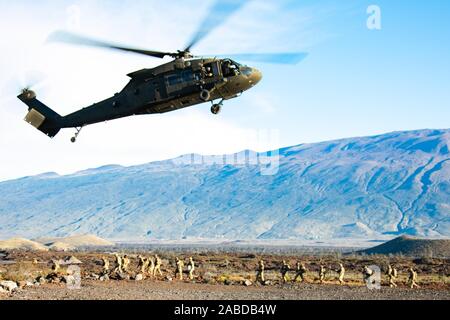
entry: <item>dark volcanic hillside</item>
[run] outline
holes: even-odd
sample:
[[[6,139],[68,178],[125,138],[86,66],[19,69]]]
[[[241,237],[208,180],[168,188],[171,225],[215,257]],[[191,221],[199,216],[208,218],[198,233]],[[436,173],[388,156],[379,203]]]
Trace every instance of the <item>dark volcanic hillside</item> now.
[[[409,132],[398,132],[378,136],[302,145],[281,149],[278,158],[273,154],[273,166],[277,169],[274,175],[267,175],[263,166],[252,162],[244,164],[236,159],[245,159],[255,153],[241,153],[228,157],[229,161],[224,164],[223,157],[194,157],[197,164],[188,164],[185,158],[153,163],[132,167],[109,166],[64,176],[48,174],[0,183],[0,238],[16,236],[32,238],[47,236],[56,237],[79,233],[95,234],[103,238],[132,240],[198,238],[255,239],[290,239],[376,238],[385,235],[450,236],[450,130],[425,130]]]
[[[376,247],[362,251],[363,253],[370,254],[401,254],[409,256],[424,257],[439,257],[450,258],[450,240],[448,239],[437,240],[423,239],[418,239],[406,236],[402,236]]]

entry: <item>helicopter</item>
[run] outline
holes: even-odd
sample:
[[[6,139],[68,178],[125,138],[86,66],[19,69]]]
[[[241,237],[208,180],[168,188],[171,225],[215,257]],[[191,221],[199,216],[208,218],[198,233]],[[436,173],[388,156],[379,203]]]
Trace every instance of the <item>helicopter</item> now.
[[[185,49],[172,52],[154,51],[127,47],[98,40],[64,31],[56,31],[49,36],[48,40],[52,42],[58,42],[117,50],[162,59],[168,56],[174,60],[153,68],[144,69],[128,74],[131,79],[127,85],[118,93],[111,97],[65,116],[60,115],[38,100],[35,92],[29,88],[23,89],[18,98],[28,106],[28,113],[24,120],[52,139],[64,128],[75,128],[76,132],[70,142],[75,143],[82,129],[89,125],[131,116],[166,113],[208,102],[212,103],[211,112],[215,115],[219,114],[225,101],[238,97],[244,92],[252,88],[260,82],[263,76],[261,71],[253,67],[246,66],[229,57],[199,57],[192,54],[190,50],[234,13],[242,7],[243,2],[230,0],[219,0],[214,5],[194,36]],[[292,53],[248,54],[232,55],[250,61],[289,64],[296,64],[306,57],[306,53]]]

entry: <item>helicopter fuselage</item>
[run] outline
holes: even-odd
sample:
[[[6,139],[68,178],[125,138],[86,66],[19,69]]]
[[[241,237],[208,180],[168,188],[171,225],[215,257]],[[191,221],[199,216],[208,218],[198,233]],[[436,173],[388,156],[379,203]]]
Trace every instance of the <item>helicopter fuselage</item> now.
[[[238,96],[243,92],[251,88],[261,80],[262,76],[261,72],[256,69],[241,65],[229,59],[178,59],[151,69],[145,69],[129,74],[131,80],[123,90],[112,97],[66,116],[62,118],[61,128],[83,127],[92,124],[135,115],[166,113],[217,99],[228,100]]]

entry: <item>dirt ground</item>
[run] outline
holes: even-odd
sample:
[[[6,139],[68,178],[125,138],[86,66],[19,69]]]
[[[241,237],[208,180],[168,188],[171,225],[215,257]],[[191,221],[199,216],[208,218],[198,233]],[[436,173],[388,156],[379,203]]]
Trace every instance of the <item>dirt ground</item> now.
[[[370,290],[364,287],[339,286],[335,285],[299,284],[276,285],[272,287],[254,286],[250,287],[185,283],[174,282],[148,281],[137,282],[131,281],[118,281],[102,282],[89,280],[83,282],[80,290],[68,290],[65,285],[52,285],[48,284],[24,290],[4,299],[23,300],[380,300],[450,300],[450,290],[433,290],[425,289],[413,290],[405,288],[396,289],[384,288],[380,290]]]
[[[450,300],[449,260],[445,259],[420,259],[386,256],[286,256],[274,255],[256,256],[252,254],[216,254],[204,253],[193,256],[196,262],[195,281],[182,280],[175,280],[175,252],[159,252],[163,262],[163,275],[154,279],[147,277],[143,281],[121,280],[100,281],[92,279],[93,275],[99,275],[102,271],[101,258],[106,256],[110,260],[111,268],[115,267],[114,258],[110,253],[88,252],[57,253],[53,252],[27,252],[17,251],[7,253],[0,264],[0,278],[19,282],[30,281],[51,272],[49,263],[53,259],[62,259],[73,256],[82,261],[81,270],[81,289],[72,290],[62,283],[47,283],[36,286],[26,287],[10,295],[0,295],[0,299],[28,300],[207,300],[367,300],[385,299],[390,300]],[[378,290],[367,290],[362,278],[362,270],[365,265],[379,265],[382,273],[382,288]],[[399,270],[398,288],[392,289],[388,287],[385,271],[388,262],[392,264]],[[307,283],[293,282],[297,260],[305,263],[309,271],[307,275]],[[412,265],[419,273],[419,284],[422,288],[412,290],[407,287],[407,269]],[[266,280],[270,281],[269,285],[255,284],[257,264],[260,259],[266,260]],[[292,270],[289,274],[291,282],[283,285],[280,275],[280,266],[284,259],[291,265]],[[341,286],[337,284],[337,273],[338,263],[343,263],[346,269],[346,284]],[[137,257],[138,253],[128,253],[132,261],[130,278],[134,278],[138,272]],[[323,285],[318,282],[318,269],[321,264],[326,266],[328,271]],[[154,252],[140,253],[149,258]],[[179,256],[187,262],[188,253]],[[245,280],[250,280],[252,285],[244,286]],[[39,263],[32,263],[35,258]]]

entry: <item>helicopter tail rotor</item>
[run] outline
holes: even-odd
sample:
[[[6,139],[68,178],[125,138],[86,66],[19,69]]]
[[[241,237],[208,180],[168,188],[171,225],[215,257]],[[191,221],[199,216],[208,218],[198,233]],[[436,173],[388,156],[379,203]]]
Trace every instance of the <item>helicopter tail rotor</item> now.
[[[20,100],[28,106],[29,110],[24,120],[31,125],[48,136],[52,138],[58,134],[62,127],[62,117],[57,113],[38,100],[35,92],[29,89],[23,89],[21,93],[18,97]]]

